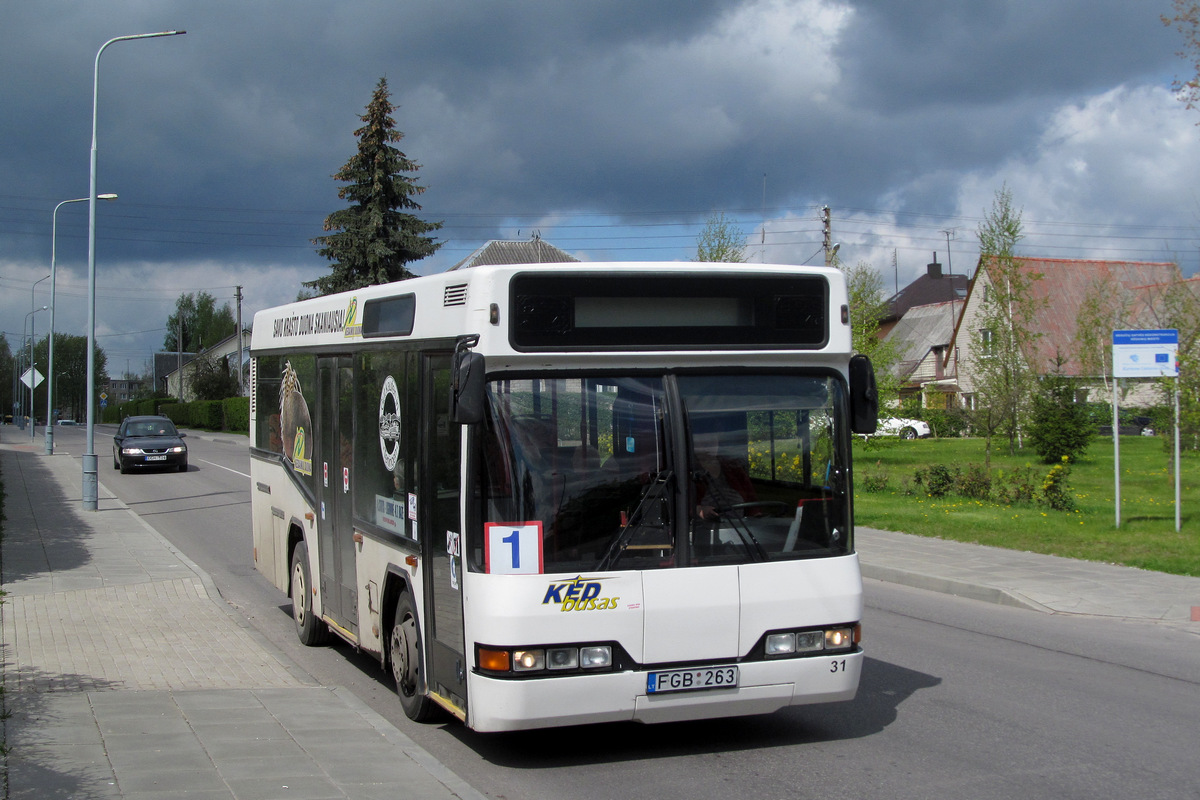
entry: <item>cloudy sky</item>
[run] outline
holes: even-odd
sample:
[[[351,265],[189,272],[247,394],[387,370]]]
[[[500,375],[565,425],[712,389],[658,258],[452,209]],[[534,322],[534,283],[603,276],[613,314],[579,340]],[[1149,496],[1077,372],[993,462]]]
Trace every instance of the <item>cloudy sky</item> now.
[[[97,333],[113,374],[143,371],[180,293],[204,290],[229,303],[243,286],[243,315],[294,298],[301,282],[329,272],[311,244],[327,214],[343,205],[331,176],[354,152],[359,118],[381,76],[390,82],[403,151],[422,165],[424,218],[444,222],[441,251],[415,267],[421,273],[442,271],[490,239],[540,236],[586,260],[687,260],[706,216],[721,211],[742,226],[753,262],[820,263],[820,206],[829,204],[841,258],[878,267],[889,290],[916,277],[935,251],[956,272],[967,272],[978,256],[975,229],[1004,184],[1022,212],[1028,255],[1176,261],[1191,275],[1200,263],[1200,112],[1187,110],[1170,92],[1173,78],[1188,76],[1180,35],[1160,22],[1170,0],[640,0],[374,1],[114,0],[98,3],[42,0],[4,3],[0,21],[0,328],[16,343],[31,309],[49,303],[49,275],[52,208],[87,195],[93,67],[99,46],[117,36],[184,28],[187,35],[113,44],[100,59],[97,190],[121,195],[97,209]],[[56,329],[85,334],[87,203],[75,203],[58,211]],[[50,319],[43,312],[34,318],[41,337]]]

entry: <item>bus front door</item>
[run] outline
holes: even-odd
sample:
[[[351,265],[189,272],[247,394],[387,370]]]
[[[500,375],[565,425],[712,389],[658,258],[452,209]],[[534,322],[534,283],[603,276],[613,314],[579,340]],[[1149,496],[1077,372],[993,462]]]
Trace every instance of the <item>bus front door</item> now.
[[[427,682],[431,691],[465,715],[467,704],[462,585],[464,568],[460,502],[461,426],[449,421],[451,354],[424,354],[422,359],[421,472],[418,478],[420,486],[421,531],[426,599]]]
[[[358,632],[356,558],[352,524],[351,459],[353,400],[353,377],[351,359],[344,357],[320,357],[318,361],[319,431],[317,471],[318,530],[320,573],[319,583],[323,604],[323,616],[356,640]]]

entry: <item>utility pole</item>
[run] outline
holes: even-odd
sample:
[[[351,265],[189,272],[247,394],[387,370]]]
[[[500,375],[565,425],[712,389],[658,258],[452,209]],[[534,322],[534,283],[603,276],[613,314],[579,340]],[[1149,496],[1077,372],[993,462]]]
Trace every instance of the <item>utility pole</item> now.
[[[245,396],[245,388],[243,380],[243,341],[242,318],[242,285],[237,285],[236,290],[237,314],[237,337],[239,392],[240,396]]]
[[[832,265],[834,252],[831,235],[831,211],[829,205],[824,205],[821,210],[822,214],[821,218],[823,235],[824,265],[828,266]]]
[[[182,360],[183,346],[183,312],[181,309],[178,316],[177,357],[178,399],[177,397],[178,402],[183,402],[183,375],[182,370],[183,364]]]

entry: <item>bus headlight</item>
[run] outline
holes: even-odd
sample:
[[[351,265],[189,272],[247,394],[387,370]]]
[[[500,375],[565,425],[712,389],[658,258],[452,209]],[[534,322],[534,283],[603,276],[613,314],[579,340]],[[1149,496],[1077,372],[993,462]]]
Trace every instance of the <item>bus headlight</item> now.
[[[773,634],[767,635],[765,652],[768,657],[807,653],[821,650],[825,645],[826,633],[822,631],[798,631]]]
[[[611,646],[589,646],[580,649],[580,663],[583,668],[588,669],[593,669],[608,668],[612,666],[612,650]]]
[[[765,658],[781,658],[801,656],[824,651],[843,651],[852,650],[859,640],[860,625],[854,625],[818,630],[781,631],[767,634],[763,643]]]
[[[527,672],[545,669],[545,650],[540,649],[516,650],[513,651],[513,670],[516,672]]]
[[[477,668],[482,672],[500,676],[541,672],[576,673],[583,671],[611,669],[613,665],[613,649],[611,645],[556,645],[552,646],[507,648],[477,645]]]
[[[825,649],[830,650],[844,650],[854,647],[854,640],[853,629],[848,627],[830,629],[825,631]]]
[[[796,652],[796,634],[792,632],[772,634],[767,636],[765,647],[765,653],[768,657],[773,656],[792,654]]]
[[[568,647],[559,647],[555,648],[548,648],[546,652],[546,668],[551,670],[574,669],[578,668],[580,652],[578,648]]]

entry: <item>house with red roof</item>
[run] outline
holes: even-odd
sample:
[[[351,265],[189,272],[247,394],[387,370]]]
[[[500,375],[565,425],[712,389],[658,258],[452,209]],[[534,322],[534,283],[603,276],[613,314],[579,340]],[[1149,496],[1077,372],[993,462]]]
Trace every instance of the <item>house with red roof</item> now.
[[[1114,324],[1129,328],[1156,328],[1162,325],[1154,319],[1161,314],[1160,300],[1168,287],[1181,285],[1182,277],[1175,263],[1037,258],[1017,258],[1018,268],[1031,279],[1029,293],[1038,310],[1035,320],[1040,335],[1024,357],[1039,375],[1054,372],[1057,354],[1064,356],[1063,373],[1090,383],[1088,400],[1107,400],[1108,376],[1086,368],[1081,358],[1079,320],[1087,299],[1102,291],[1106,302],[1112,302]],[[927,387],[931,390],[957,393],[961,404],[970,405],[974,387],[970,366],[981,340],[984,299],[991,290],[995,262],[981,257],[952,338],[952,343],[944,355],[943,374],[952,378]],[[1096,340],[1096,347],[1110,346],[1111,336]],[[1200,297],[1200,285],[1194,291]]]

